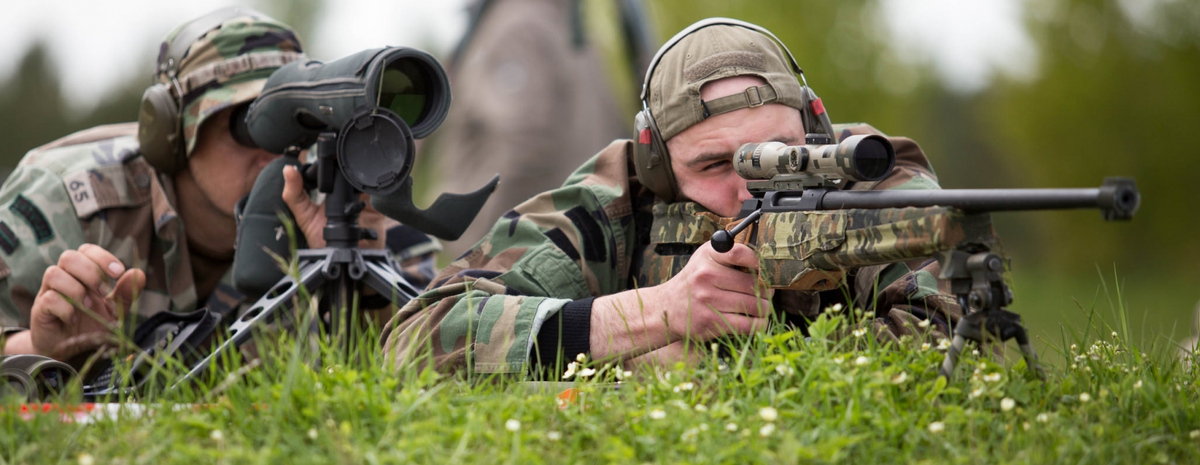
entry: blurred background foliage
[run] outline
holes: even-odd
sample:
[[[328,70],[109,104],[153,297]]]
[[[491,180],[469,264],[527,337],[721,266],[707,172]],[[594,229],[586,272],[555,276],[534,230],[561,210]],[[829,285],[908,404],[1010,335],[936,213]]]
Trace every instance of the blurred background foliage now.
[[[1143,206],[1131,223],[1104,223],[1096,211],[996,214],[996,222],[1012,260],[1018,309],[1043,336],[1057,333],[1056,321],[1084,321],[1080,308],[1106,310],[1118,304],[1114,275],[1142,338],[1162,331],[1178,338],[1190,331],[1192,310],[1200,296],[1200,241],[1192,240],[1200,230],[1199,157],[1186,138],[1200,123],[1200,2],[1175,0],[1028,0],[1023,9],[1025,26],[1034,42],[1033,71],[998,75],[983,89],[968,92],[939,76],[926,59],[905,54],[882,17],[886,0],[742,0],[647,0],[647,7],[661,41],[704,16],[728,16],[760,24],[776,33],[794,53],[835,122],[866,121],[888,134],[909,136],[919,142],[932,161],[945,188],[1008,187],[1094,187],[1106,176],[1134,176],[1143,194]],[[58,75],[43,46],[34,45],[8,80],[0,83],[0,123],[6,142],[0,149],[0,167],[12,167],[27,150],[74,131],[98,124],[135,120],[138,100],[149,79],[151,54],[143,50],[147,77],[113,92],[87,113],[72,113],[59,88]],[[588,34],[606,50],[614,88],[631,116],[639,85],[623,56],[612,1],[585,0]],[[304,36],[328,4],[313,0],[298,3],[262,1],[256,7],[294,24]]]

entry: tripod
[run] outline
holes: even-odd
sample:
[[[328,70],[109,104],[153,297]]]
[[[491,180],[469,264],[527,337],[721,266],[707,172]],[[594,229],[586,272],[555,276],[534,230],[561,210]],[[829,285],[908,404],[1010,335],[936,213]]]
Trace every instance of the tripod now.
[[[359,227],[358,218],[366,205],[359,198],[360,191],[349,182],[339,169],[337,135],[325,132],[318,140],[315,178],[318,190],[326,194],[324,212],[327,222],[323,232],[326,248],[297,250],[298,276],[286,275],[229,326],[229,337],[198,363],[171,388],[176,388],[197,379],[217,360],[231,350],[237,349],[250,340],[254,326],[275,322],[279,316],[295,305],[302,289],[320,292],[319,320],[328,320],[328,334],[341,335],[349,320],[347,313],[354,293],[369,287],[399,307],[415,297],[420,291],[396,271],[396,265],[388,251],[360,249],[357,243],[363,239],[378,239],[376,231]],[[313,173],[311,166],[306,173],[306,179]],[[342,345],[350,344],[348,340],[341,340]]]

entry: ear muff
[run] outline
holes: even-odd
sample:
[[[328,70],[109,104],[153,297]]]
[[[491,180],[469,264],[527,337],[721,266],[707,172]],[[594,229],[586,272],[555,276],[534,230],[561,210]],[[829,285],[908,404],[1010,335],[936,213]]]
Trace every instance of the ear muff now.
[[[150,165],[160,172],[172,175],[187,166],[181,127],[180,109],[170,87],[164,84],[157,84],[145,89],[140,106],[138,121],[138,140],[141,153]]]
[[[634,163],[639,182],[665,201],[674,202],[678,188],[665,142],[662,138],[649,108],[649,84],[655,68],[667,51],[689,34],[706,27],[720,25],[743,27],[763,34],[779,45],[787,56],[794,71],[801,79],[803,105],[802,122],[806,134],[827,134],[831,140],[835,140],[830,120],[820,100],[807,84],[802,69],[786,45],[771,32],[755,24],[728,18],[710,18],[696,23],[681,31],[665,43],[652,59],[648,66],[640,96],[643,108],[635,117]]]
[[[635,116],[635,131],[634,158],[635,172],[640,183],[666,202],[675,202],[676,182],[665,142],[661,138],[658,128],[649,109],[645,108]]]

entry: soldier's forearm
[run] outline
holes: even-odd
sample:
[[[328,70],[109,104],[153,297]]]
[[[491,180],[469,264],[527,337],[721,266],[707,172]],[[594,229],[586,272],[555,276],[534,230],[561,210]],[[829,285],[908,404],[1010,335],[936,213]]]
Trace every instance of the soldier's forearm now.
[[[656,286],[638,290],[631,290],[596,298],[592,307],[590,336],[591,352],[594,359],[617,358],[628,360],[666,346],[673,341],[663,316]]]

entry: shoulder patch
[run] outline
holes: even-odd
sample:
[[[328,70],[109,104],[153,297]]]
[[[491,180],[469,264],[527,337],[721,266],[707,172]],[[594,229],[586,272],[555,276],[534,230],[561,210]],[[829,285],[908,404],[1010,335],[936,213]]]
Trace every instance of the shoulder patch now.
[[[12,255],[16,249],[20,246],[20,241],[18,237],[4,221],[0,221],[0,246],[8,255]]]
[[[54,236],[53,229],[45,216],[37,206],[22,195],[18,194],[14,201],[9,207],[10,210],[24,218],[28,222],[34,233],[37,243],[41,244],[52,239]]]

